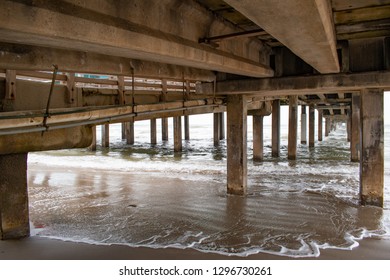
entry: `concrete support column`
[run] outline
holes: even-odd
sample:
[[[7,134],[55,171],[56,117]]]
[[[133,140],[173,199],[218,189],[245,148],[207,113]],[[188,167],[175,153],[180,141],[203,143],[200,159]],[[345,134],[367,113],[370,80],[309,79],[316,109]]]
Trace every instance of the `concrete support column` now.
[[[362,205],[372,205],[380,207],[383,207],[384,181],[384,138],[383,101],[383,89],[368,89],[362,91],[360,101],[361,99],[361,118],[361,141],[362,149],[360,163],[360,196]]]
[[[325,121],[325,137],[328,137],[331,129],[331,122],[330,118],[326,118]]]
[[[322,141],[323,139],[323,112],[322,110],[318,110],[318,141]]]
[[[263,159],[263,149],[264,145],[263,138],[263,116],[258,116],[254,115],[253,118],[253,160],[256,161],[262,161]]]
[[[280,100],[274,100],[272,104],[272,157],[279,157],[280,151]]]
[[[121,134],[122,140],[126,139],[126,123],[124,122],[122,123],[121,124]]]
[[[347,114],[346,127],[347,125],[347,141],[350,142],[351,140],[351,116],[349,112]]]
[[[352,94],[351,116],[351,140],[350,144],[351,154],[351,161],[354,162],[358,162],[360,159],[360,105],[360,95],[355,93]]]
[[[218,113],[214,113],[213,116],[213,132],[214,146],[218,146],[219,145],[220,137],[220,114]]]
[[[301,144],[307,144],[307,122],[306,107],[307,106],[303,105],[301,107]]]
[[[101,137],[102,147],[109,147],[109,124],[105,124],[101,126]]]
[[[168,118],[163,118],[161,119],[162,133],[162,141],[168,141],[169,138],[168,133]]]
[[[92,126],[92,142],[88,149],[91,151],[96,151],[96,146],[97,148],[96,141],[97,143],[96,132],[96,126]]]
[[[152,145],[157,144],[157,122],[155,118],[150,120],[150,140]]]
[[[21,153],[23,154],[0,155],[0,235],[1,240],[26,237],[30,235],[28,199],[27,180],[27,153]]]
[[[246,193],[247,185],[247,104],[246,97],[242,95],[230,95],[227,100],[227,192],[230,194],[235,194],[242,195]]]
[[[298,96],[289,96],[289,120],[288,141],[288,159],[291,160],[295,160],[297,155],[297,128],[298,106]]]
[[[185,140],[190,140],[190,129],[189,116],[184,116],[184,120],[185,132]]]
[[[221,112],[220,115],[220,134],[219,132],[220,136],[220,140],[224,140],[225,138],[225,123],[224,112]]]
[[[314,147],[315,141],[315,110],[313,105],[310,105],[309,108],[309,147]]]
[[[126,123],[126,140],[127,144],[133,145],[134,143],[135,138],[134,135],[134,122],[132,121]]]
[[[181,120],[181,116],[177,117],[175,117],[173,118],[174,134],[174,152],[181,152],[182,150],[182,129]]]

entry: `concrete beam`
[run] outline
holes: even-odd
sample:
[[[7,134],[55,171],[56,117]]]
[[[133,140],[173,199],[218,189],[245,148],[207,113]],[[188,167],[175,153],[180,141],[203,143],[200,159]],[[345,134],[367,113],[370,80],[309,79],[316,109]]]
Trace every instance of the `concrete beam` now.
[[[27,153],[18,153],[20,154],[6,155],[0,155],[0,224],[0,240],[26,237],[30,235],[28,198],[27,183]]]
[[[76,5],[63,2],[59,3],[45,2],[35,2],[31,5],[22,3],[7,1],[0,1],[0,38],[6,42],[17,43],[103,54],[128,58],[145,60],[171,64],[256,77],[269,77],[273,75],[273,71],[270,67],[250,59],[221,50],[217,50],[188,39],[143,25],[137,24],[127,19],[104,13],[104,9],[100,12],[87,9]]]
[[[182,79],[208,81],[212,82],[215,78],[215,74],[210,71],[155,62],[146,61],[102,54],[72,50],[67,50],[36,46],[24,45],[0,42],[0,69],[4,69],[52,71],[54,63],[60,67],[60,71],[67,72],[90,73],[131,76],[133,71],[137,77],[155,78]]]
[[[227,192],[230,194],[235,194],[242,195],[246,193],[247,185],[247,102],[245,96],[229,96],[227,102]]]
[[[372,87],[385,89],[390,89],[390,71],[374,71],[372,72],[357,73],[347,74],[348,73],[320,75],[293,77],[268,78],[258,79],[237,80],[217,82],[215,94],[219,95],[234,94],[257,95],[266,96],[314,94],[344,91],[347,92],[359,91],[368,87]],[[197,93],[212,95],[214,92],[214,85],[211,83],[202,83],[197,86]]]
[[[0,155],[7,154],[13,154],[37,151],[56,150],[61,149],[84,148],[90,146],[92,142],[92,130],[91,126],[79,126],[71,128],[52,130],[43,133],[39,132],[14,134],[10,135],[0,135]],[[34,138],[34,142],[30,140]]]
[[[330,1],[324,0],[309,1],[295,0],[286,1],[282,0],[271,1],[265,0],[252,1],[250,0],[224,0],[230,5],[254,22],[287,47],[304,61],[321,73],[335,73],[339,72],[339,66],[336,47],[336,39],[333,22],[332,10],[330,5]]]

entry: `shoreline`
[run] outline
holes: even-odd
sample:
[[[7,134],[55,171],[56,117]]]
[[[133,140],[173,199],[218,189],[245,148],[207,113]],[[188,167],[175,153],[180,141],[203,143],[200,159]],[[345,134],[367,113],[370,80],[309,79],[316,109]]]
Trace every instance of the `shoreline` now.
[[[385,239],[367,238],[359,241],[359,245],[352,250],[332,249],[320,249],[320,257],[295,258],[265,253],[258,253],[244,257],[223,255],[215,253],[204,253],[191,248],[185,249],[167,248],[161,249],[157,249],[145,247],[132,247],[125,245],[100,245],[69,241],[64,241],[42,237],[34,236],[22,239],[0,241],[0,259],[3,260],[230,260],[336,260],[390,260],[390,240]]]

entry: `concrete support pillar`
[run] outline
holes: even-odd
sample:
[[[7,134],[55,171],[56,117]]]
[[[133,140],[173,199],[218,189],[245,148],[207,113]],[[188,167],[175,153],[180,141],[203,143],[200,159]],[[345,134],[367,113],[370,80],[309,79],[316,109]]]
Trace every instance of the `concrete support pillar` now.
[[[349,112],[347,114],[346,127],[347,125],[347,141],[350,142],[351,140],[351,116]]]
[[[224,140],[225,138],[225,121],[224,112],[221,112],[220,115],[220,140]]]
[[[384,181],[384,138],[383,101],[383,89],[368,89],[362,91],[360,100],[361,104],[360,118],[361,120],[361,141],[362,149],[360,163],[360,196],[362,205],[372,205],[380,207],[383,207]]]
[[[134,135],[134,122],[132,121],[126,123],[126,140],[127,144],[133,145],[134,143],[135,138]]]
[[[157,144],[157,122],[155,118],[150,120],[150,140],[152,145]]]
[[[30,235],[28,198],[27,181],[27,153],[21,153],[23,154],[0,155],[0,235],[1,240],[26,237]]]
[[[323,112],[322,110],[318,110],[318,141],[322,141],[323,139]]]
[[[242,195],[246,193],[247,185],[247,104],[246,97],[242,95],[230,95],[227,100],[227,192],[230,194],[235,194]]]
[[[96,146],[97,148],[96,141],[97,143],[96,132],[96,126],[92,126],[92,142],[88,149],[91,151],[96,151]]]
[[[214,113],[213,116],[213,132],[214,146],[218,146],[219,145],[220,137],[220,114],[218,113]]]
[[[184,116],[184,120],[185,132],[185,140],[190,140],[190,129],[189,116]]]
[[[174,152],[181,152],[182,150],[182,131],[181,116],[177,117],[175,117],[173,118],[174,132]]]
[[[297,130],[298,108],[298,96],[289,96],[289,120],[288,141],[288,159],[291,160],[295,160],[297,155]]]
[[[325,121],[325,137],[328,137],[331,129],[331,122],[330,118],[326,118]]]
[[[307,106],[303,105],[301,107],[301,144],[307,144],[307,120],[306,107]]]
[[[310,105],[309,108],[309,147],[314,147],[315,141],[315,110],[313,105]]]
[[[109,147],[109,124],[105,124],[101,126],[101,137],[102,147]]]
[[[272,157],[279,157],[280,151],[280,100],[274,100],[272,104]]]
[[[351,116],[351,140],[350,144],[351,154],[351,161],[354,162],[359,162],[360,158],[360,104],[360,95],[356,93],[352,94]]]
[[[168,133],[168,118],[163,118],[161,119],[162,133],[162,141],[168,141],[169,138]]]
[[[121,134],[122,140],[125,140],[126,138],[126,123],[124,122],[122,123],[121,124]]]
[[[254,115],[253,118],[253,160],[256,161],[262,161],[263,159],[263,149],[264,145],[263,138],[263,116],[258,116]]]

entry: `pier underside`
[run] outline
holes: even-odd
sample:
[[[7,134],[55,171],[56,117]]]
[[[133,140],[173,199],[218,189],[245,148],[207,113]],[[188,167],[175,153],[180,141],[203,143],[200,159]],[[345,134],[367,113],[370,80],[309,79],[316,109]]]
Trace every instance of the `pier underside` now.
[[[29,236],[27,179],[27,152],[60,149],[85,148],[96,149],[96,125],[102,125],[102,146],[108,146],[109,124],[123,123],[123,137],[129,145],[134,144],[134,121],[151,120],[151,144],[157,144],[156,128],[161,122],[163,142],[168,140],[168,118],[174,118],[174,152],[181,152],[184,126],[184,139],[190,139],[188,115],[214,113],[214,145],[218,145],[220,140],[227,138],[227,193],[245,195],[247,190],[247,116],[253,116],[254,161],[263,161],[263,116],[272,115],[272,157],[280,157],[280,106],[289,106],[288,160],[297,160],[298,109],[301,108],[301,144],[314,148],[316,142],[327,136],[337,122],[347,123],[351,148],[351,161],[360,161],[360,195],[362,204],[383,207],[384,146],[383,133],[384,92],[390,89],[390,1],[377,0],[359,1],[346,0],[288,1],[184,0],[146,1],[142,0],[126,1],[97,0],[93,1],[29,1],[9,0],[0,2],[0,171],[0,233],[2,239]],[[227,113],[225,137],[224,111]]]

